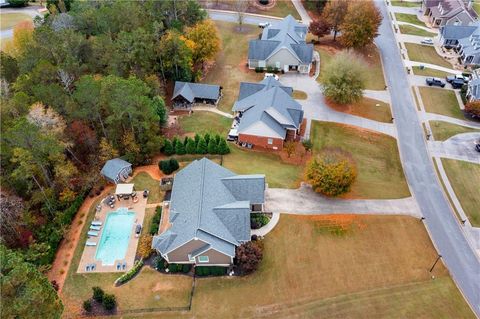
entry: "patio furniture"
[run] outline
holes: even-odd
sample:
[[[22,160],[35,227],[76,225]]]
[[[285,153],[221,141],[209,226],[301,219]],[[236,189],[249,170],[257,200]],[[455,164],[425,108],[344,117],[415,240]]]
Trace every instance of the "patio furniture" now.
[[[86,246],[96,246],[96,242],[87,241],[86,244]]]
[[[121,270],[121,264],[119,261],[116,265],[116,270]]]
[[[100,221],[92,221],[91,225],[94,226],[101,226],[102,224],[102,222]]]
[[[90,264],[87,264],[85,267],[85,271],[88,272],[90,271]]]
[[[127,263],[125,262],[123,262],[122,266],[122,270],[126,270]]]
[[[98,236],[98,231],[88,231],[87,235],[89,236],[96,237]]]
[[[90,226],[90,230],[99,231],[100,231],[101,227],[102,226],[92,226],[94,225]]]
[[[94,271],[96,268],[96,264],[91,264],[91,271]]]

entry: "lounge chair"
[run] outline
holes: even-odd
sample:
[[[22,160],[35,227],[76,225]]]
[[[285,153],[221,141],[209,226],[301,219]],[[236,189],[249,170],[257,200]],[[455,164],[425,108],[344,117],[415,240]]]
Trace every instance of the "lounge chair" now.
[[[96,246],[97,243],[95,242],[87,241],[86,244],[86,246]]]
[[[91,271],[97,270],[96,269],[96,264],[91,264]]]
[[[121,264],[119,263],[116,264],[116,268],[117,272],[119,270],[121,270]]]
[[[90,226],[90,230],[99,231],[100,231],[101,227],[102,226],[92,226],[94,225]]]
[[[88,231],[87,235],[90,236],[97,237],[98,235],[98,231]]]
[[[90,271],[90,264],[87,264],[85,267],[85,271],[87,272]]]
[[[126,270],[127,263],[125,262],[123,262],[122,266],[122,270]]]
[[[101,226],[102,224],[102,222],[100,221],[92,221],[91,225],[94,226]]]

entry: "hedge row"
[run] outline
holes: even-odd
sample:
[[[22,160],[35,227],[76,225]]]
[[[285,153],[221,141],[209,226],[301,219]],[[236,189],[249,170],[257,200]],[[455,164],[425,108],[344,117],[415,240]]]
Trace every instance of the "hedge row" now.
[[[151,235],[155,235],[158,233],[159,225],[161,218],[162,212],[162,208],[161,206],[157,206],[155,212],[155,213],[152,219],[152,223],[151,223],[149,232]]]
[[[216,266],[196,266],[195,269],[195,274],[198,276],[222,276],[226,274],[227,273],[227,269],[226,267]]]
[[[196,134],[194,139],[187,137],[181,142],[176,136],[172,141],[166,139],[163,149],[163,153],[168,156],[176,154],[178,155],[193,154],[218,154],[222,155],[230,153],[229,147],[225,139],[222,139],[219,135],[211,136],[207,132],[203,137],[197,134]]]
[[[134,267],[127,272],[118,278],[115,282],[116,285],[119,285],[124,283],[128,281],[134,277],[140,270],[144,264],[143,259],[142,259],[135,261]]]

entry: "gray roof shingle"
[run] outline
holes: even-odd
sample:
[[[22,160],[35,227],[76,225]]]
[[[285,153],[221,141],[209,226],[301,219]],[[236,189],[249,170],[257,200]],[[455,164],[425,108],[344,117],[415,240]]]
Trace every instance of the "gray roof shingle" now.
[[[172,96],[172,100],[179,96],[183,96],[189,103],[193,102],[195,98],[200,98],[207,99],[218,100],[220,93],[220,85],[214,85],[198,83],[194,83],[177,81],[176,80],[175,85],[174,92]]]
[[[110,180],[115,180],[120,172],[123,168],[131,166],[132,164],[120,158],[113,158],[115,159],[108,160],[105,164],[101,170],[101,174],[107,178],[112,179]]]

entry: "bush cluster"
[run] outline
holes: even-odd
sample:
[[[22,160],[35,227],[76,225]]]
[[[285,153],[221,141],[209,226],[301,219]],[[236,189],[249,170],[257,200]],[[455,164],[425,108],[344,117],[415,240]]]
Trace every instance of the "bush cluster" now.
[[[103,306],[105,310],[112,310],[115,308],[116,304],[116,299],[115,295],[111,294],[107,294],[99,287],[92,287],[93,293],[92,299]],[[83,302],[83,309],[87,312],[91,312],[92,310],[92,304],[91,299],[88,299]]]
[[[248,274],[256,270],[260,263],[263,258],[263,247],[262,242],[257,240],[258,241],[252,241],[244,243],[236,249],[236,253],[235,262],[237,266],[239,271],[244,274]]]
[[[143,259],[139,259],[141,260],[137,260],[134,265],[129,271],[125,273],[121,276],[115,281],[115,284],[122,284],[130,280],[131,279],[139,272],[143,265],[144,264]]]
[[[227,271],[227,267],[213,266],[198,266],[196,267],[195,268],[195,275],[200,276],[221,276],[225,275]]]
[[[262,213],[252,213],[250,216],[251,228],[254,229],[258,229],[262,227],[268,223],[270,219],[269,220],[268,216]]]
[[[170,265],[169,263],[167,268],[168,268],[170,273],[188,273],[190,270],[192,266],[193,265],[187,264],[177,264],[171,263]]]
[[[155,212],[155,213],[152,219],[152,224],[151,222],[149,233],[152,235],[156,235],[158,232],[160,222],[162,213],[162,208],[161,206],[157,206]]]
[[[158,165],[160,170],[165,174],[169,175],[170,174],[177,170],[179,168],[179,164],[177,160],[175,158],[171,158],[167,160],[163,160],[159,161]]]
[[[229,147],[225,139],[222,139],[219,135],[211,136],[208,133],[203,136],[196,134],[194,138],[186,137],[182,142],[176,137],[171,141],[166,139],[163,149],[163,153],[168,156],[176,154],[178,155],[193,154],[218,154],[222,155],[230,153]]]
[[[149,258],[152,253],[153,253],[152,244],[153,237],[149,234],[145,234],[140,237],[137,250],[137,254],[140,258],[145,259]]]
[[[159,255],[155,257],[153,261],[153,264],[155,268],[156,269],[160,271],[161,271],[165,270],[168,266],[168,264],[166,260],[164,260],[162,256]]]

